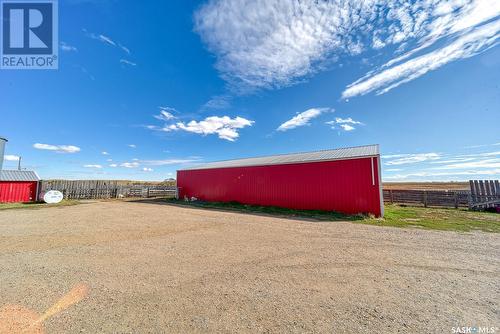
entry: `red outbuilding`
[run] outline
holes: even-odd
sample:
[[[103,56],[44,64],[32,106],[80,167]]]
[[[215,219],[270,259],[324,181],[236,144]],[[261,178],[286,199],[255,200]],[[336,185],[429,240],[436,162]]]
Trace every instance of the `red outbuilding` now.
[[[40,179],[36,172],[32,171],[4,170],[0,170],[0,203],[9,202],[26,202],[37,201],[39,183]]]
[[[330,150],[252,158],[215,162],[196,166],[191,168],[177,171],[177,181],[179,198],[194,198],[205,201],[236,202],[255,205],[274,206],[293,209],[335,211],[349,214],[366,213],[379,217],[383,216],[383,203],[379,147],[378,145],[365,146]]]

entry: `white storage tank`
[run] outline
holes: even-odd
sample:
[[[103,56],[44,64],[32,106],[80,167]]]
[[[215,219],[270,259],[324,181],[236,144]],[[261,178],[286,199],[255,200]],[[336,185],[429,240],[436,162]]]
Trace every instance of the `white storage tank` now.
[[[8,140],[0,136],[0,170],[2,170],[4,158],[4,153],[5,145],[7,141]]]

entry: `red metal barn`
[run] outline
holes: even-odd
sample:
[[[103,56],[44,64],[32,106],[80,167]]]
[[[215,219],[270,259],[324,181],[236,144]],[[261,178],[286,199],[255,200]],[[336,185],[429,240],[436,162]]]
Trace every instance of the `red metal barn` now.
[[[37,200],[38,188],[40,179],[36,173],[32,171],[2,170],[0,172],[0,203],[5,202],[29,202]]]
[[[273,206],[295,209],[336,211],[349,214],[368,213],[379,217],[383,216],[383,203],[379,149],[378,145],[365,146],[313,152],[281,155],[216,162],[177,171],[177,182],[180,199],[194,197],[200,200],[225,202],[234,201],[246,204]]]

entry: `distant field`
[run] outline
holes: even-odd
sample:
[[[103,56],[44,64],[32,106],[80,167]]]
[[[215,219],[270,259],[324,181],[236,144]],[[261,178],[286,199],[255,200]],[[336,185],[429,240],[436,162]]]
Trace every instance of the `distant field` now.
[[[385,189],[422,190],[470,190],[469,183],[467,182],[383,182],[383,188]]]

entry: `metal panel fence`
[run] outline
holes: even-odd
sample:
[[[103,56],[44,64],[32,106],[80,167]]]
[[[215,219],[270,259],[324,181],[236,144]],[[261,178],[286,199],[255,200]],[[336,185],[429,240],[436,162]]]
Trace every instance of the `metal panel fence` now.
[[[140,197],[144,198],[159,197],[175,197],[176,193],[176,187],[168,185],[156,185],[148,183],[139,183],[129,184],[119,181],[95,180],[79,180],[75,181],[63,180],[51,180],[47,181],[42,181],[40,187],[40,195],[50,190],[57,190],[62,192],[65,199],[106,199],[117,198]]]
[[[471,194],[470,209],[483,209],[493,207],[500,207],[500,180],[469,180],[471,190]]]

